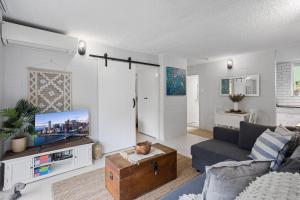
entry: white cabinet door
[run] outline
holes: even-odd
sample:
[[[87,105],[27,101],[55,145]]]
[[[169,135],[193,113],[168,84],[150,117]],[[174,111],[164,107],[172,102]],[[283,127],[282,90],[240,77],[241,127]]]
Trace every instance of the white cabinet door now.
[[[87,166],[91,164],[92,160],[91,146],[85,145],[87,146],[81,146],[76,148],[75,151],[75,168],[77,168]]]
[[[33,178],[32,159],[33,158],[23,159],[25,158],[18,160],[17,161],[11,162],[5,165],[5,177],[4,179],[5,189],[7,189],[9,188],[16,183],[21,182],[25,183],[29,182],[31,178]]]

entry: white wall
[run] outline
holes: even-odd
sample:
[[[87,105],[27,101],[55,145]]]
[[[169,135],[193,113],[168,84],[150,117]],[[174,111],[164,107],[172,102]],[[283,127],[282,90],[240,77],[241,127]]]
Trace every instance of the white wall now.
[[[245,97],[240,104],[240,108],[244,110],[255,109],[258,111],[258,123],[272,125],[276,123],[275,110],[275,60],[273,51],[265,51],[263,52],[258,52],[231,57],[234,63],[232,70],[227,70],[226,64],[226,60],[222,60],[213,62],[190,67],[188,67],[188,75],[199,75],[200,98],[199,103],[200,104],[199,108],[200,112],[199,117],[200,118],[199,123],[200,128],[212,130],[214,123],[214,113],[216,109],[228,109],[233,107],[233,103],[226,97],[219,95],[219,81],[221,77],[228,76],[233,76],[259,74],[260,76],[260,97]]]
[[[159,55],[159,64],[161,65],[160,70],[160,139],[166,139],[186,135],[187,108],[187,103],[186,96],[166,96],[166,68],[167,66],[179,68],[187,69],[187,60],[182,58],[178,58],[166,55]]]
[[[87,45],[88,51],[86,56],[80,56],[77,54],[73,56],[56,52],[49,51],[24,47],[4,47],[5,75],[4,106],[14,106],[17,101],[21,98],[27,98],[28,83],[27,76],[27,67],[33,67],[56,70],[66,70],[72,72],[72,99],[73,109],[80,108],[85,108],[89,109],[91,117],[91,137],[96,140],[99,138],[98,121],[98,97],[98,84],[98,71],[97,69],[98,59],[92,58],[88,56],[89,53],[102,55],[107,52],[109,56],[127,58],[130,56],[134,59],[149,62],[158,63],[158,57],[119,49],[105,46],[89,41],[87,41]],[[49,59],[51,59],[57,64],[51,64]],[[99,62],[104,62],[104,60],[99,60]],[[108,67],[110,62],[108,61]]]

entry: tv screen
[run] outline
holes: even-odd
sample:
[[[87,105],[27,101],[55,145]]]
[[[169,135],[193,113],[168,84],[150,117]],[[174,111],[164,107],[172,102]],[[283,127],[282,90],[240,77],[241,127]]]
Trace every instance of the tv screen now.
[[[82,109],[68,112],[61,112],[53,113],[37,114],[35,117],[35,131],[37,132],[37,136],[34,138],[34,142],[35,146],[37,146],[52,143],[66,138],[72,136],[89,136],[89,113],[87,109]]]

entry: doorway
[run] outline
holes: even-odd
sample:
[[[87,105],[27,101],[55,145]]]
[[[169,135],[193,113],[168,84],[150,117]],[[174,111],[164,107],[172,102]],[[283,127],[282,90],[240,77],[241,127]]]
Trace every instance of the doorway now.
[[[144,140],[148,140],[152,141],[158,138],[159,128],[159,86],[159,72],[157,67],[143,66],[137,65],[136,70],[136,98],[137,102],[136,115],[137,141]]]
[[[197,75],[193,75],[191,76],[187,76],[187,126],[190,127],[195,128],[199,128],[199,76]]]

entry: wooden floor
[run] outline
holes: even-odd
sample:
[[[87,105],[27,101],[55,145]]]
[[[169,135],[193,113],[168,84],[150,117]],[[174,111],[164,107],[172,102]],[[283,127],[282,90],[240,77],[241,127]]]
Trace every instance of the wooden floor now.
[[[213,133],[210,131],[200,129],[192,127],[187,127],[187,133],[200,136],[211,139],[213,138]]]

